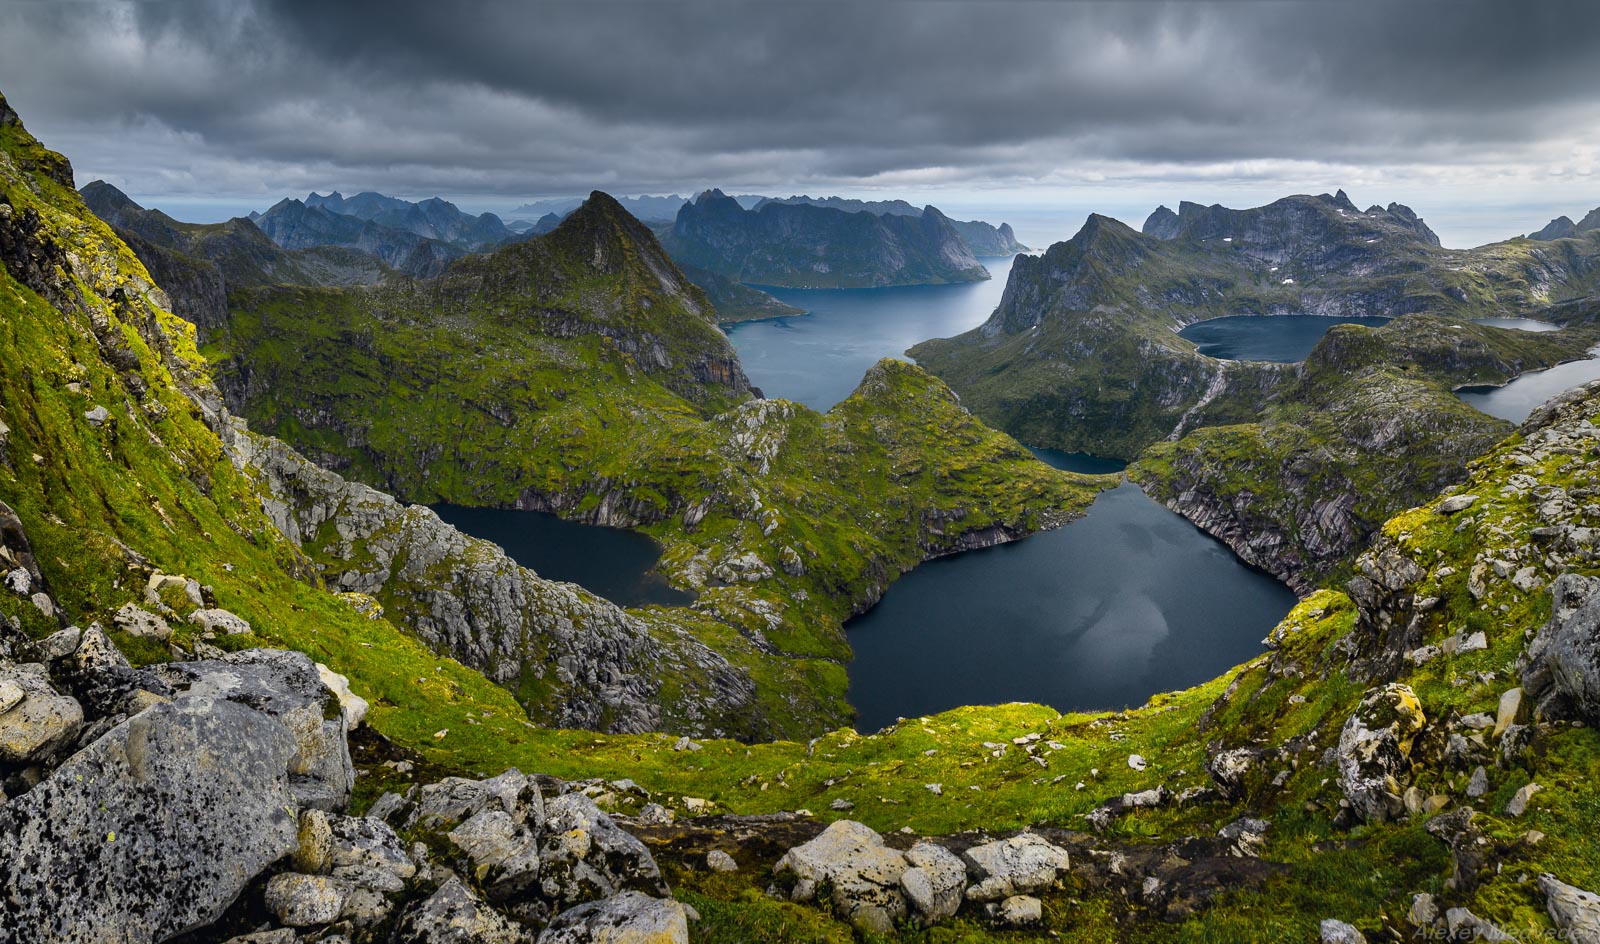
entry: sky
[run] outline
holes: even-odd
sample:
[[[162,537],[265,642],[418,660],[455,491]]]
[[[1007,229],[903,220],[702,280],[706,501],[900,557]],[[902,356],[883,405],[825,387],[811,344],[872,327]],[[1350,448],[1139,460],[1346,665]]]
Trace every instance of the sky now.
[[[1090,210],[1139,224],[1154,206],[1186,200],[1248,207],[1285,195],[1345,189],[1358,204],[1408,203],[1452,246],[1474,245],[1537,229],[1559,213],[1577,218],[1600,201],[1600,4],[1589,0],[1134,2],[823,2],[800,0],[498,3],[485,0],[248,0],[130,3],[0,1],[0,89],[36,136],[72,159],[80,183],[100,178],[184,220],[216,220],[314,190],[376,190],[413,199],[441,195],[469,210],[504,212],[531,198],[580,194],[692,193],[714,185],[731,193],[828,194],[934,203],[958,218],[1010,219],[1026,243],[1067,238]]]

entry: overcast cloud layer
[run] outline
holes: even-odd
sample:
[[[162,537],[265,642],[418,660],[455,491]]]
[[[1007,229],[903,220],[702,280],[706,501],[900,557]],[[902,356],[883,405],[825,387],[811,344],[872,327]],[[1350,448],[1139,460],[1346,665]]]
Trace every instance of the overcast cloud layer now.
[[[35,132],[74,161],[81,181],[100,176],[157,205],[249,207],[313,189],[374,189],[405,196],[449,195],[470,208],[505,209],[527,197],[588,192],[688,193],[713,184],[734,192],[888,194],[975,208],[1094,207],[1129,216],[1162,200],[1260,202],[1285,193],[1346,187],[1358,202],[1411,202],[1457,245],[1535,229],[1555,212],[1580,213],[1599,203],[1600,4],[1592,2],[1065,3],[1061,2],[694,3],[274,2],[219,3],[11,3],[0,5],[0,87]]]

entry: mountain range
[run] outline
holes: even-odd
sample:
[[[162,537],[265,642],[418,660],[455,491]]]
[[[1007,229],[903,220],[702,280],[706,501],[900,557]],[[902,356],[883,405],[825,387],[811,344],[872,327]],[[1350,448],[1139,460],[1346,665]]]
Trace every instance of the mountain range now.
[[[1547,241],[1581,236],[1600,228],[1600,207],[1590,211],[1576,224],[1567,216],[1557,217],[1540,230],[1529,235],[1529,239]]]
[[[989,276],[950,221],[932,206],[916,217],[852,212],[803,204],[768,203],[750,211],[719,190],[707,190],[681,209],[670,230],[662,229],[663,243],[676,260],[748,284],[804,288],[872,287],[985,280]]]

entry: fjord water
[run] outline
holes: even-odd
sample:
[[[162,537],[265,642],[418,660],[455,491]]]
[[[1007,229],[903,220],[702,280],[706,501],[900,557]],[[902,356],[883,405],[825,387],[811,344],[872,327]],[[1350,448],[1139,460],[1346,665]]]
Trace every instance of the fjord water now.
[[[1269,316],[1227,316],[1188,325],[1179,332],[1180,336],[1197,344],[1199,353],[1219,359],[1282,362],[1288,363],[1304,360],[1326,332],[1334,325],[1351,323],[1374,327],[1385,324],[1390,319],[1383,317],[1334,317],[1310,315],[1273,315]]]
[[[1260,641],[1293,605],[1292,592],[1239,561],[1232,552],[1128,483],[1102,494],[1083,520],[1020,541],[927,562],[894,583],[875,607],[846,625],[855,656],[850,668],[851,695],[863,731],[895,720],[969,704],[1036,700],[1062,709],[1134,705],[1161,691],[1197,684],[1260,652]],[[975,285],[859,290],[775,290],[774,295],[813,314],[733,326],[729,332],[748,376],[770,396],[794,399],[823,410],[849,395],[870,365],[928,337],[947,337],[981,325],[998,302],[1012,261],[984,259],[995,279]],[[1058,467],[1085,473],[1119,472],[1122,462],[1038,448],[1040,458]]]
[[[904,357],[905,349],[928,338],[952,336],[980,325],[999,303],[1014,257],[981,258],[992,279],[966,284],[863,289],[765,289],[782,301],[809,312],[804,315],[730,325],[726,328],[749,378],[770,397],[790,398],[823,412],[851,394],[867,370],[882,357]]]
[[[1590,359],[1571,362],[1544,370],[1526,373],[1500,387],[1467,387],[1457,392],[1460,399],[1482,412],[1517,423],[1524,422],[1534,409],[1549,399],[1573,387],[1600,378],[1600,347],[1590,352],[1598,356]]]
[[[693,602],[695,596],[671,587],[654,569],[661,550],[648,536],[627,530],[594,526],[567,521],[542,512],[466,507],[444,504],[431,506],[441,519],[467,534],[499,544],[514,561],[548,579],[576,583],[595,594],[623,606],[684,605]]]

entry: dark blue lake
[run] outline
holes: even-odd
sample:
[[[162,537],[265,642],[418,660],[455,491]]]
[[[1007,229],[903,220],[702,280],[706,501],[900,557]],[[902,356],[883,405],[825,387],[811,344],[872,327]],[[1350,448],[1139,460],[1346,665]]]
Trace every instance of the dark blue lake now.
[[[851,394],[868,368],[885,356],[904,358],[905,349],[928,338],[952,336],[980,325],[998,304],[1013,262],[1012,257],[981,259],[993,277],[985,282],[950,285],[838,290],[765,289],[780,300],[809,312],[805,315],[734,324],[726,328],[749,378],[769,396],[790,399],[824,411]]]
[[[1221,359],[1284,362],[1295,362],[1305,359],[1328,329],[1337,324],[1359,324],[1374,327],[1387,323],[1390,319],[1381,317],[1331,317],[1307,315],[1275,315],[1271,316],[1229,316],[1191,324],[1180,331],[1179,335],[1195,343],[1202,354]]]
[[[1467,387],[1457,392],[1460,399],[1483,412],[1519,424],[1526,419],[1534,409],[1552,397],[1581,384],[1600,378],[1600,357],[1560,365],[1546,370],[1527,373],[1500,387]],[[1591,353],[1600,354],[1600,347]]]
[[[442,504],[431,507],[442,519],[463,532],[498,544],[519,564],[548,579],[579,584],[590,592],[623,606],[667,605],[676,607],[694,602],[694,595],[671,587],[655,569],[661,550],[649,536],[626,530],[593,526],[563,520],[555,515],[528,511],[476,508]]]
[[[1270,577],[1243,564],[1230,550],[1147,497],[1136,485],[1126,484],[1102,494],[1081,521],[1016,542],[930,561],[895,582],[880,602],[846,627],[856,657],[850,667],[852,704],[859,710],[858,729],[874,731],[901,716],[914,717],[963,705],[1032,700],[1064,710],[1140,705],[1154,693],[1197,685],[1262,652],[1261,641],[1295,603],[1293,593]]]

